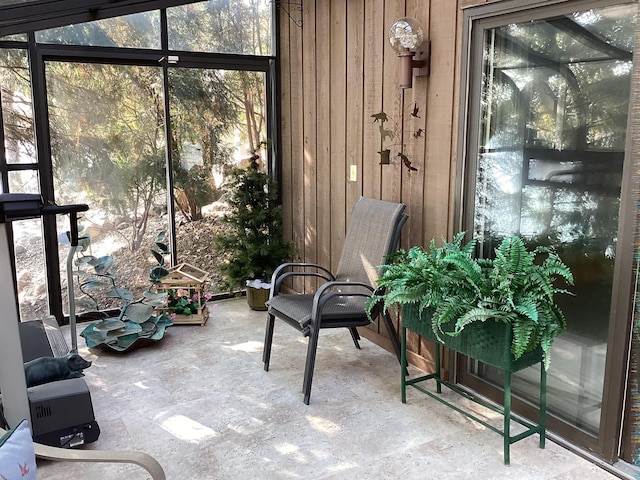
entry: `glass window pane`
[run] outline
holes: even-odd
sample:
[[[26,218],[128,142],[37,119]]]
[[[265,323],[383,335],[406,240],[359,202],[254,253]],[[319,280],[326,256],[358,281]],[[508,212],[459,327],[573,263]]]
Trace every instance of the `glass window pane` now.
[[[629,51],[633,49],[634,36],[635,32],[633,27],[635,23],[629,21],[630,10],[628,5],[620,5],[616,6],[611,6],[605,9],[598,9],[574,13],[570,18],[578,24],[590,32],[603,39],[608,43],[619,48]],[[631,14],[633,18],[636,15]]]
[[[48,303],[46,269],[44,255],[44,245],[42,233],[42,218],[12,222],[12,226],[14,237],[15,260],[20,320],[24,321],[42,318],[49,313]]]
[[[7,163],[36,163],[36,150],[33,123],[32,101],[29,68],[27,51],[22,49],[0,49],[0,94],[2,102],[2,111],[4,127],[4,136],[5,152]]]
[[[178,50],[246,54],[255,55],[271,55],[272,50],[271,39],[271,3],[260,0],[248,0],[229,2],[222,2],[215,0],[168,8],[167,13],[169,48]]]
[[[28,3],[32,2],[35,3],[34,0],[0,0],[0,6],[6,6],[14,4],[23,3]]]
[[[221,293],[223,280],[217,270],[219,260],[211,247],[212,238],[221,226],[217,219],[225,210],[223,183],[228,170],[249,157],[251,151],[257,151],[265,158],[259,141],[266,139],[265,86],[265,73],[256,72],[171,68],[169,73],[174,179],[174,200],[176,215],[177,251],[179,263],[187,262],[210,273],[210,292]]]
[[[58,204],[83,203],[89,204],[89,211],[83,214],[81,225],[91,238],[90,254],[94,256],[113,255],[117,286],[133,291],[137,299],[149,285],[149,269],[155,265],[148,250],[160,230],[166,230],[166,166],[162,80],[162,70],[158,67],[146,67],[48,62],[46,66],[55,195]],[[107,301],[102,295],[98,306],[103,309],[121,304]],[[61,262],[65,262],[64,253],[60,252]],[[66,285],[64,274],[60,280]]]
[[[519,234],[531,245],[553,245],[575,276],[574,296],[561,296],[556,300],[567,318],[568,330],[555,341],[552,351],[552,365],[548,379],[548,411],[577,427],[593,433],[599,430],[613,280],[633,53],[629,42],[618,41],[612,30],[634,34],[637,3],[580,12],[561,17],[509,25],[488,30],[485,34],[481,116],[477,157],[474,235],[479,239],[483,255],[490,256],[503,236]],[[528,368],[514,376],[514,392],[536,404],[539,374]],[[495,383],[501,384],[502,372],[477,365],[474,372]]]
[[[36,32],[36,42],[43,43],[113,47],[144,48],[151,48],[156,49],[160,48],[160,15],[158,10],[135,14],[45,30]]]
[[[8,172],[9,184],[9,193],[40,193],[39,174],[37,170],[22,170],[20,171],[12,171]]]
[[[5,41],[22,41],[26,42],[28,40],[27,35],[26,33],[19,33],[21,34],[16,34],[4,36],[5,37],[0,37],[0,40]]]

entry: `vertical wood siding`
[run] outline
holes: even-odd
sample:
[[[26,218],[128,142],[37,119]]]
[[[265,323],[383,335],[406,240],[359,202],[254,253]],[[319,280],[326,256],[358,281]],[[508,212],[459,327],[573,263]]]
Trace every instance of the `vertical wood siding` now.
[[[296,260],[316,262],[335,269],[339,259],[349,215],[355,201],[362,195],[406,203],[409,220],[403,231],[401,246],[427,245],[431,238],[449,237],[451,233],[454,163],[455,128],[461,7],[481,1],[443,0],[303,0],[303,25],[300,29],[283,14],[280,19],[282,104],[282,183],[286,231],[294,243]],[[396,71],[397,59],[387,40],[389,27],[402,16],[414,16],[424,25],[426,35],[431,41],[431,73],[429,77],[415,77],[412,89],[402,90],[397,87]],[[388,113],[395,138],[384,143],[392,152],[390,165],[380,165],[381,134],[371,115],[383,111]],[[429,347],[413,334],[409,340],[412,362],[418,364],[432,360]],[[362,334],[390,350],[386,331],[373,324]],[[397,155],[401,145],[417,171],[408,172]],[[311,283],[293,285],[299,291],[315,287]],[[351,178],[352,168],[357,172],[356,179]],[[415,106],[419,116],[411,116]]]

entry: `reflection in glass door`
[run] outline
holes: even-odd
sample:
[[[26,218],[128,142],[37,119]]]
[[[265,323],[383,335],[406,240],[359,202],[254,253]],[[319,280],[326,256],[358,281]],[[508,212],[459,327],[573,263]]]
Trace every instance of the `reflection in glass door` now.
[[[473,211],[466,212],[467,225],[479,242],[482,256],[490,256],[503,236],[519,234],[531,245],[550,245],[556,248],[575,276],[574,296],[557,299],[567,318],[568,329],[554,344],[548,378],[548,412],[580,431],[597,436],[601,423],[605,367],[618,237],[619,216],[637,3],[586,10],[543,20],[514,23],[484,30],[480,114],[471,181],[475,186]],[[528,368],[514,377],[514,391],[527,402],[536,405],[539,373]],[[467,373],[500,387],[502,374],[483,365],[473,364]]]

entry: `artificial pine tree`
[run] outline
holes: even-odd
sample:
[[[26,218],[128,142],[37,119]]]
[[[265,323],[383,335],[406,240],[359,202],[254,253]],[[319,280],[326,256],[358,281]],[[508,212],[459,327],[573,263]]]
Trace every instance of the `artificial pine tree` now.
[[[226,254],[227,258],[220,269],[230,290],[244,287],[245,280],[258,279],[268,283],[275,268],[291,256],[293,246],[283,238],[282,209],[278,202],[277,184],[268,173],[261,171],[258,162],[260,156],[254,153],[247,168],[235,167],[225,181],[225,190],[231,193],[228,200],[229,210],[222,220],[228,228],[213,241],[217,252]]]

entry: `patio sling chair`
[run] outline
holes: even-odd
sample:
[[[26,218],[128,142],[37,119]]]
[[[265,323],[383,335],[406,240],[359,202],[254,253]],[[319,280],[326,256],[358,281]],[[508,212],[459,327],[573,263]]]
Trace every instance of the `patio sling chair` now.
[[[279,318],[309,337],[303,385],[304,403],[309,404],[313,373],[320,329],[345,327],[349,329],[356,348],[360,348],[359,341],[360,337],[356,327],[370,325],[370,321],[365,313],[364,304],[374,291],[379,274],[378,266],[386,262],[386,257],[397,248],[400,232],[408,217],[403,213],[406,205],[361,197],[355,204],[349,222],[342,252],[335,275],[321,265],[306,263],[286,263],[279,266],[272,275],[270,297],[267,303],[267,321],[263,355],[264,369],[268,372],[270,360],[275,320]],[[322,283],[314,294],[298,294],[280,293],[284,281],[297,276],[318,278]],[[382,314],[396,354],[400,361],[400,347],[392,321],[387,313],[377,306],[373,313],[374,317]]]

